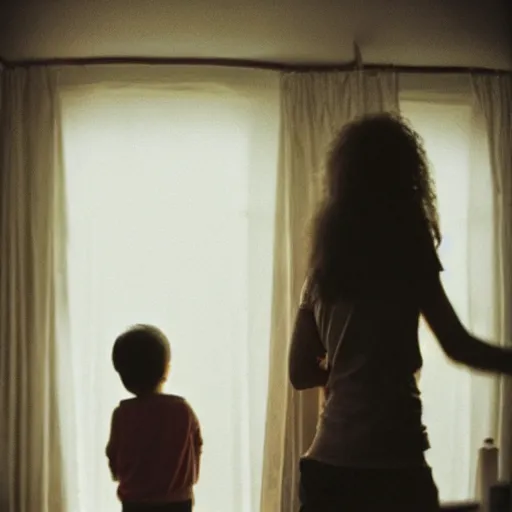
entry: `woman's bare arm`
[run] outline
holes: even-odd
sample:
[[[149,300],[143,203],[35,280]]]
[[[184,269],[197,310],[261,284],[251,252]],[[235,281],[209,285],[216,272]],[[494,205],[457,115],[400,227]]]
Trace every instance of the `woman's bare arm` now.
[[[307,308],[300,308],[296,316],[289,355],[289,376],[292,386],[298,390],[303,390],[318,387],[322,387],[326,385],[329,372],[322,368],[318,361],[325,357],[326,352],[321,342],[313,312]]]
[[[446,355],[454,361],[480,371],[512,375],[512,350],[485,342],[470,334],[460,321],[445,292],[438,276],[435,283],[429,284],[428,292],[423,295],[422,313],[439,342]]]

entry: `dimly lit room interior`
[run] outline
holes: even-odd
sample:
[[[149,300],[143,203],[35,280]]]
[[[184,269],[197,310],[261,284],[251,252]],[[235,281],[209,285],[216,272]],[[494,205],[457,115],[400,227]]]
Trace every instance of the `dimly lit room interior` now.
[[[119,333],[135,324],[157,325],[170,339],[173,365],[164,391],[185,397],[198,415],[204,442],[200,477],[193,493],[196,512],[288,512],[299,510],[300,461],[311,445],[326,402],[321,388],[297,391],[289,382],[288,360],[295,319],[308,266],[308,233],[322,196],[327,153],[341,127],[361,116],[389,112],[402,115],[422,139],[435,185],[442,237],[438,252],[443,267],[442,282],[457,315],[471,333],[500,346],[512,348],[512,3],[508,0],[367,0],[357,3],[318,0],[230,2],[143,0],[6,1],[0,5],[0,512],[115,512],[121,508],[105,453],[113,409],[130,396],[112,365],[112,347]],[[417,377],[430,444],[425,454],[445,510],[512,511],[512,385],[507,377],[471,370],[450,360],[424,320],[419,321],[419,342],[423,365]],[[508,497],[508,506],[500,509],[489,497],[493,485]]]

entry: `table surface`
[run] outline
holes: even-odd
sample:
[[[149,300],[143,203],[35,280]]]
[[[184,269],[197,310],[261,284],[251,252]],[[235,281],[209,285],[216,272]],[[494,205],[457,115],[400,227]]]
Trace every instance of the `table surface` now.
[[[480,503],[475,501],[465,501],[463,502],[442,503],[441,508],[441,512],[472,512],[480,510]]]

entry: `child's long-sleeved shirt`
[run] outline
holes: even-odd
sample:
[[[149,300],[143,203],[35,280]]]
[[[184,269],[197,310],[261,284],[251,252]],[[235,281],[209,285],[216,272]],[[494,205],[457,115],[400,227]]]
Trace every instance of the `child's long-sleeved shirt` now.
[[[125,503],[166,503],[184,501],[193,499],[193,485],[198,481],[202,440],[198,421],[190,405],[182,397],[160,394],[123,400],[113,413],[110,438],[106,451],[113,477],[119,482],[118,491],[119,499]]]

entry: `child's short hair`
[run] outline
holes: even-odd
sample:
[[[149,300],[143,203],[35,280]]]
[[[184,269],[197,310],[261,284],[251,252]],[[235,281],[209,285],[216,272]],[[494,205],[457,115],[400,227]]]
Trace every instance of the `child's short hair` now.
[[[162,331],[151,325],[135,325],[119,336],[115,341],[112,354],[112,360],[115,369],[119,374],[125,388],[133,394],[138,395],[155,391],[164,378],[171,357],[169,341]]]

